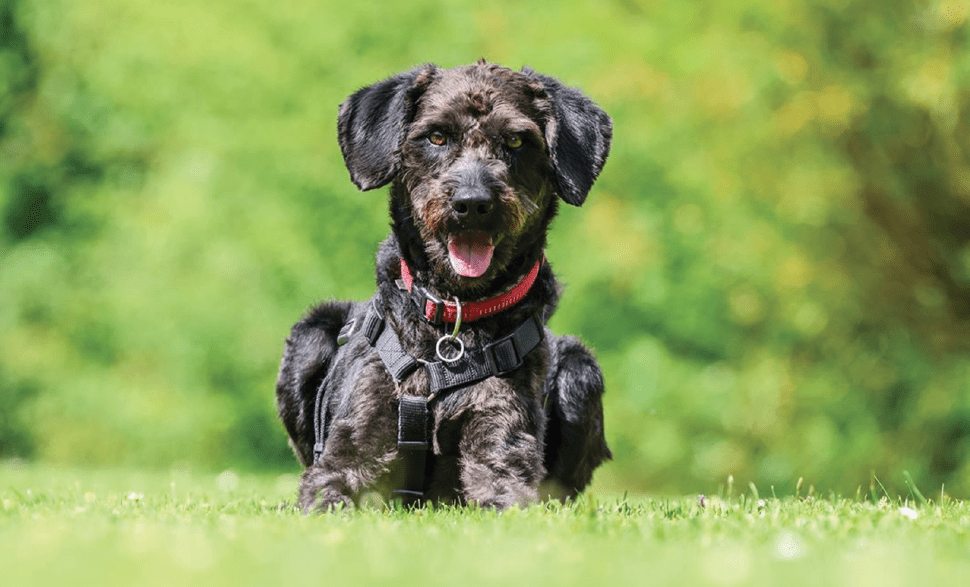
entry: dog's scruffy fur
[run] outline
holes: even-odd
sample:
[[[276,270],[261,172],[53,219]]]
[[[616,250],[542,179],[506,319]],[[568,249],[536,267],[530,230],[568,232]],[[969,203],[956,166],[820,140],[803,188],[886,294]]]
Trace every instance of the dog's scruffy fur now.
[[[376,269],[378,292],[369,302],[326,302],[308,312],[293,328],[286,345],[277,385],[278,409],[297,457],[306,468],[300,483],[299,506],[306,512],[356,503],[364,492],[387,492],[400,484],[401,466],[397,448],[398,398],[403,395],[429,396],[427,373],[419,368],[396,385],[375,350],[360,336],[338,347],[338,331],[350,319],[364,315],[370,303],[378,303],[405,350],[420,360],[435,361],[435,344],[453,325],[432,325],[395,283],[401,278],[400,258],[410,266],[415,282],[445,300],[473,301],[492,298],[509,290],[545,255],[546,235],[560,200],[581,206],[608,156],[612,134],[612,120],[581,92],[528,69],[519,72],[483,62],[451,69],[424,65],[353,93],[340,107],[338,121],[339,142],[352,180],[363,191],[390,184],[391,235],[379,248]],[[545,338],[514,372],[440,395],[429,402],[430,438],[424,500],[502,508],[547,497],[571,498],[587,486],[596,467],[612,456],[604,438],[601,371],[589,350],[573,337],[558,337],[545,330]],[[559,287],[548,262],[543,262],[536,282],[522,301],[500,313],[463,324],[458,335],[468,349],[479,347],[509,333],[534,314],[548,321],[559,298]],[[495,250],[483,274],[464,276],[449,258],[449,239],[466,231],[486,232]],[[321,384],[326,391],[327,437],[321,459],[314,463],[314,403]]]

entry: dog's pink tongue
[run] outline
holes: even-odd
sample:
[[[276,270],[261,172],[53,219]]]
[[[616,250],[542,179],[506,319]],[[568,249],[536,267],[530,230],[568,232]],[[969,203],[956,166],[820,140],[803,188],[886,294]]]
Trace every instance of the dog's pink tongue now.
[[[464,277],[478,277],[484,274],[489,267],[494,249],[491,239],[488,234],[482,231],[465,231],[451,236],[448,243],[449,259],[455,272]]]

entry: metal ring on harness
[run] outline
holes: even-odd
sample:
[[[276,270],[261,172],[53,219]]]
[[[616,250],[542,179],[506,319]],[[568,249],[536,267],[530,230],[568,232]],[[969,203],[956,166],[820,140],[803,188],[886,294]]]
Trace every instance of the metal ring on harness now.
[[[451,335],[444,335],[438,339],[436,346],[436,354],[439,359],[448,363],[452,363],[461,359],[465,353],[464,343],[457,337],[462,320],[462,310],[460,300],[455,296],[455,301],[457,314],[454,329]],[[442,341],[451,340],[457,342],[459,349],[457,355],[451,358],[445,357],[441,350]]]
[[[438,358],[444,362],[451,363],[458,361],[464,356],[465,348],[461,339],[455,338],[449,335],[445,335],[438,339],[436,346],[436,353]],[[459,348],[456,356],[450,358],[443,355],[441,348],[442,342],[450,340],[457,342]]]

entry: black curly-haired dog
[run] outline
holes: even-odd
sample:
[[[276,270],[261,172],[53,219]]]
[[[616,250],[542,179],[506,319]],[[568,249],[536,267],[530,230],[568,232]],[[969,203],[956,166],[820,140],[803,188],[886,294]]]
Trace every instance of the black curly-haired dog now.
[[[555,309],[560,290],[544,253],[547,232],[560,200],[581,206],[608,156],[612,134],[612,120],[581,92],[526,68],[519,72],[483,62],[448,70],[427,64],[355,92],[339,107],[339,141],[352,181],[363,191],[390,184],[391,235],[379,248],[376,270],[378,293],[368,302],[324,302],[294,326],[286,345],[277,385],[278,410],[304,471],[298,501],[304,512],[357,502],[364,492],[399,493],[408,504],[426,501],[502,507],[533,502],[542,497],[570,498],[587,486],[597,465],[612,457],[604,437],[601,372],[592,354],[575,338],[554,336],[543,326]]]

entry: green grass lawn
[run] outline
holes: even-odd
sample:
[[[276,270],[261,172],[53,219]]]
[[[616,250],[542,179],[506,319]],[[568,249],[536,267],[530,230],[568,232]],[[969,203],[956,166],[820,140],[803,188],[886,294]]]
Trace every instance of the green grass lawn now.
[[[672,498],[587,496],[570,505],[552,504],[504,512],[445,508],[412,512],[368,510],[305,517],[279,505],[295,496],[297,477],[194,473],[180,470],[158,473],[121,470],[69,470],[10,463],[0,465],[0,583],[6,587],[26,585],[420,585],[763,585],[767,586],[894,585],[970,585],[970,506],[955,500],[817,497],[759,498],[755,488],[732,495]]]

